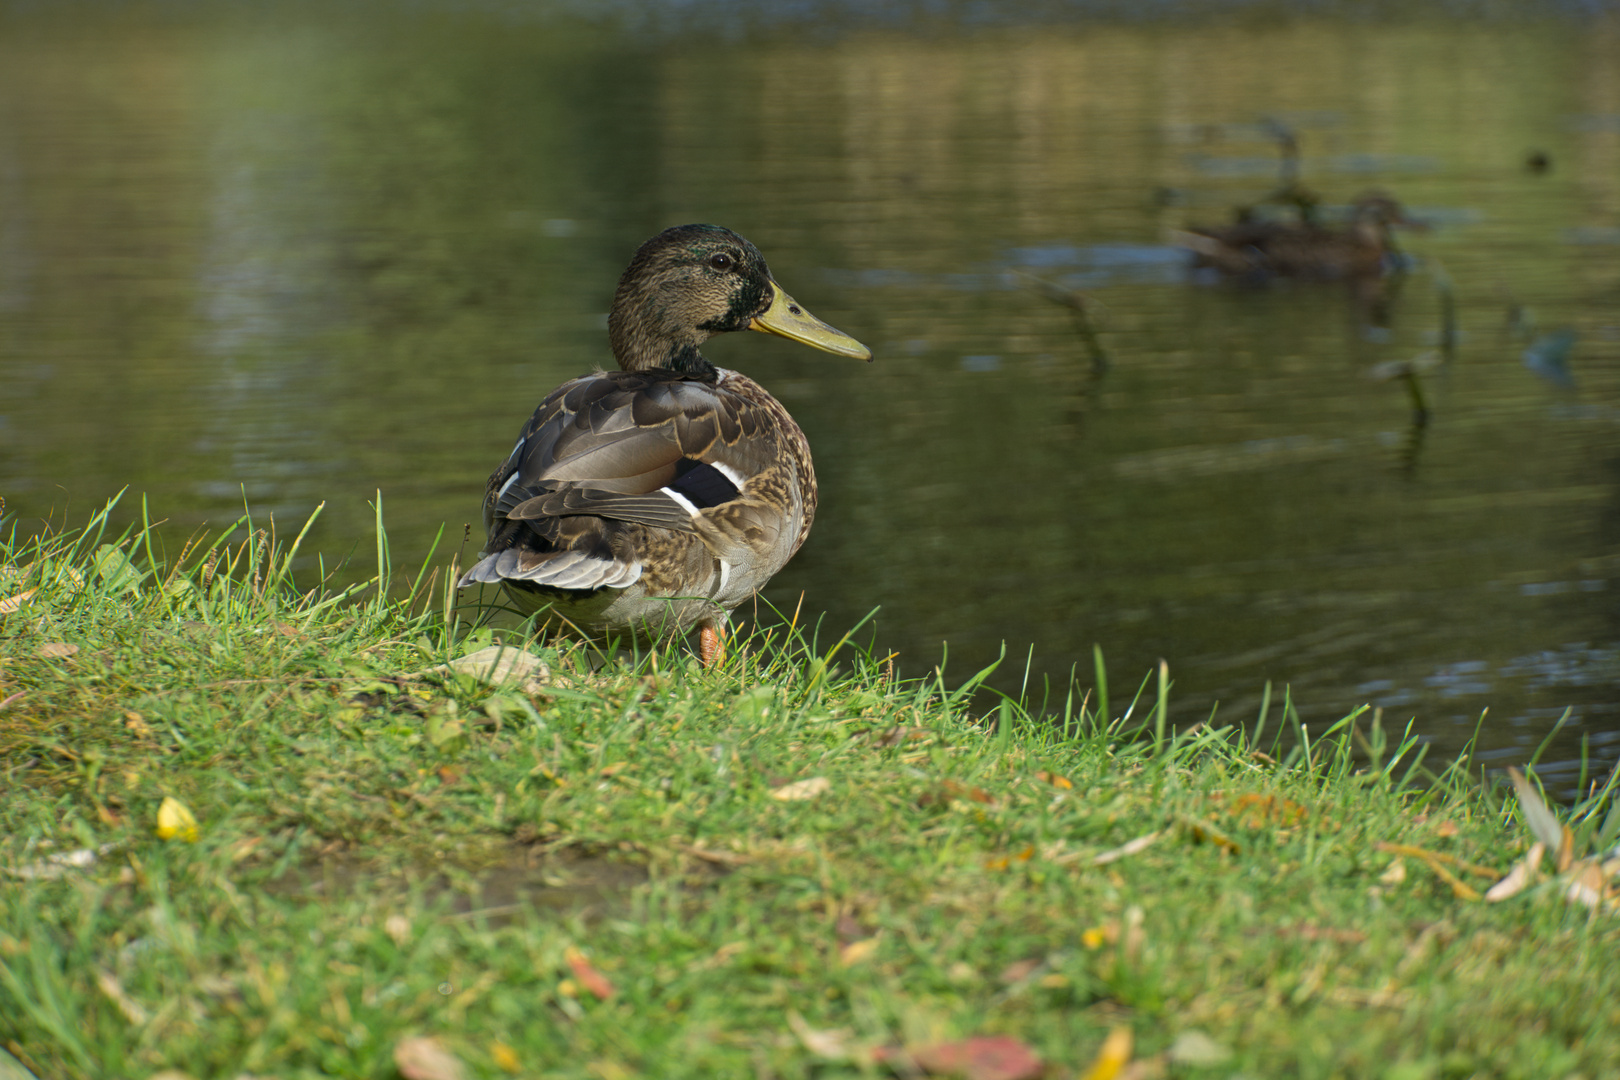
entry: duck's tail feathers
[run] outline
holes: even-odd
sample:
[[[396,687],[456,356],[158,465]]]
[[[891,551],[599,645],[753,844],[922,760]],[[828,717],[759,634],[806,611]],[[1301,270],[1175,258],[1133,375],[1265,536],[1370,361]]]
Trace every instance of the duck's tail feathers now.
[[[477,583],[497,584],[507,581],[560,589],[591,591],[606,587],[623,588],[638,582],[642,573],[642,564],[575,550],[543,552],[514,547],[486,556],[468,570],[458,582],[458,588]]]

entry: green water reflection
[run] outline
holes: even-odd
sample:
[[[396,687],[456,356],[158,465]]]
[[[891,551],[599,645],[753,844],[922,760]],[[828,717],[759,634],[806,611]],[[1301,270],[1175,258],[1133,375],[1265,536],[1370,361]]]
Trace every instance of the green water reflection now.
[[[381,490],[398,559],[419,559],[440,526],[475,522],[484,478],[546,389],[609,358],[602,321],[617,275],[638,242],[673,222],[714,220],[754,239],[787,289],[876,350],[876,365],[844,365],[753,334],[714,343],[711,356],[757,376],[791,408],[813,440],[824,497],[814,536],[767,596],[790,609],[799,596],[841,630],[878,605],[877,642],[920,675],[948,648],[958,676],[1009,650],[1060,681],[1101,642],[1118,683],[1170,660],[1178,720],[1251,717],[1265,680],[1290,685],[1306,722],[1321,726],[1363,701],[1418,718],[1442,750],[1457,748],[1488,704],[1487,742],[1501,760],[1521,760],[1567,704],[1577,715],[1550,755],[1574,763],[1584,735],[1601,765],[1620,752],[1620,313],[1620,24],[1610,21],[1067,25],[985,30],[792,28],[714,39],[657,35],[545,14],[177,15],[175,7],[91,6],[0,15],[0,488],[15,522],[84,514],[120,486],[146,493],[177,536],[251,505],[285,523],[328,503],[312,547],[330,558],[370,546],[368,499]],[[1366,372],[1434,346],[1440,301],[1426,272],[1409,273],[1384,330],[1370,333],[1339,288],[1230,288],[1191,281],[1161,242],[1168,227],[1217,219],[1266,190],[1275,172],[1265,117],[1300,133],[1306,182],[1339,204],[1377,183],[1436,225],[1403,243],[1454,279],[1462,341],[1455,366],[1426,385],[1434,418],[1414,451],[1405,391]],[[1099,305],[1112,369],[1095,377],[1067,312],[1018,286],[1017,269],[1083,288]],[[1543,329],[1574,327],[1573,392],[1526,371],[1506,316],[1516,303]],[[1534,149],[1553,162],[1542,175],[1523,167]]]

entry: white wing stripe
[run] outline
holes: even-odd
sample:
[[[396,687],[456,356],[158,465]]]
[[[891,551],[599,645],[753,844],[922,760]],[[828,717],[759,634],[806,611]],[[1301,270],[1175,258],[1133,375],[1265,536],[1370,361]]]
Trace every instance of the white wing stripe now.
[[[709,464],[724,476],[740,491],[745,487],[746,479],[741,473],[732,467],[721,462],[716,461]]]
[[[662,487],[660,491],[687,511],[690,516],[694,518],[700,515],[698,507],[682,494],[668,487]]]

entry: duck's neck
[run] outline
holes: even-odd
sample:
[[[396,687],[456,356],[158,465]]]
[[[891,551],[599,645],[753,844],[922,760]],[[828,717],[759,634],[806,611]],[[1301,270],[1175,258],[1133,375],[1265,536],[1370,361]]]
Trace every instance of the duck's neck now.
[[[621,368],[627,371],[641,371],[657,368],[672,370],[693,378],[711,378],[717,370],[700,352],[698,346],[710,336],[709,332],[676,325],[672,320],[661,320],[642,312],[629,310],[623,305],[616,305],[609,317],[610,344]]]

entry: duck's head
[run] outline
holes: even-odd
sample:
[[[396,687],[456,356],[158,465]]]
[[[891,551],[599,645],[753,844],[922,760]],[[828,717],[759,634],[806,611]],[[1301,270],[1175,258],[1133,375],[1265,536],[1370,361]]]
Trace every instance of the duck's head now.
[[[762,255],[748,240],[724,228],[694,223],[669,229],[641,245],[621,278],[609,318],[610,343],[621,367],[631,371],[662,367],[697,375],[714,370],[697,348],[714,334],[752,329],[787,337],[833,354],[871,360],[868,348],[813,316],[775,283]]]

